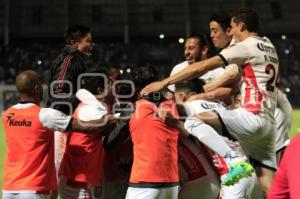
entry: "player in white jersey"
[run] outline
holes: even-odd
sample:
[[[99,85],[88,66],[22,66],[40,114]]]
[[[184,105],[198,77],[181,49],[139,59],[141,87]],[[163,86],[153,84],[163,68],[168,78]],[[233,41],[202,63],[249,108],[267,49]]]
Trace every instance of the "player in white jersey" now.
[[[214,49],[209,38],[206,38],[205,35],[192,35],[186,39],[185,48],[184,53],[187,60],[175,66],[172,70],[170,75],[174,75],[190,65],[200,59],[203,60],[208,58],[207,52],[214,51]],[[239,182],[233,186],[228,186],[230,187],[223,186],[222,197],[224,199],[253,198],[253,197],[257,198],[258,188],[257,184],[256,175],[253,175],[249,178],[243,179]],[[227,31],[223,30],[223,26],[230,28],[230,17],[221,15],[214,15],[211,17],[212,31],[211,36],[213,36],[215,47],[223,48],[224,46],[229,44],[231,40],[231,36],[228,36]],[[232,66],[228,66],[226,70],[223,68],[218,68],[208,72],[200,77],[205,83],[208,83],[218,78],[230,70]],[[180,88],[175,89],[175,85],[171,85],[167,88],[173,92],[175,91],[176,102],[183,102],[187,100],[186,97],[188,94],[187,90],[191,90],[190,89],[180,86]],[[240,147],[239,142],[230,141],[224,137],[228,145],[238,152],[239,156],[243,157],[246,155],[239,153]],[[225,90],[222,95],[217,96],[217,98],[229,98],[227,94],[231,94]],[[214,92],[212,96],[210,92],[207,99],[212,100],[216,100],[216,95],[218,94]],[[194,194],[203,192],[203,189],[199,189],[194,190]],[[193,97],[197,98],[197,95],[189,96],[190,101]],[[208,84],[204,87],[207,88],[212,87]],[[218,23],[223,24],[222,28]],[[200,81],[198,86],[200,87]],[[225,99],[230,103],[229,100]]]
[[[278,75],[278,59],[275,48],[268,39],[259,37],[257,33],[258,27],[258,16],[256,12],[247,8],[237,10],[232,16],[231,23],[231,33],[236,43],[225,49],[218,55],[207,60],[195,63],[175,75],[147,86],[141,91],[141,95],[143,95],[160,90],[168,85],[172,84],[201,75],[209,71],[222,66],[230,64],[236,64],[243,68],[243,77],[241,89],[242,103],[242,107],[234,110],[223,110],[218,112],[225,126],[231,135],[239,140],[244,151],[253,161],[257,166],[255,167],[261,189],[265,192],[270,188],[276,166],[274,146],[274,133],[275,128],[274,111],[276,104],[277,89],[275,86],[275,81]],[[190,118],[198,122],[198,124],[189,126],[189,122],[185,122],[190,134],[194,135],[203,142],[208,145],[225,158],[232,166],[231,158],[234,157],[232,149],[225,145],[216,147],[217,142],[213,143],[208,140],[204,141],[200,134],[208,131],[211,137],[216,137],[216,130],[222,127],[221,121],[216,113],[212,112],[197,114],[196,118]],[[229,172],[227,179],[236,178],[236,173]],[[235,170],[236,166],[231,169]],[[243,166],[239,168],[242,170]]]
[[[254,198],[258,199],[262,198],[261,193],[257,181],[256,175],[252,174],[249,178],[245,178],[241,180],[233,186],[222,186],[222,195],[221,195],[223,199],[250,199]],[[207,101],[203,100],[194,100],[192,101],[186,102],[187,115],[190,116],[194,115],[198,113],[205,112],[209,110],[225,109],[224,105],[217,103]],[[189,93],[194,93],[197,91],[191,89],[196,86],[194,80],[193,82],[180,84],[176,84],[176,91],[175,93],[176,101],[180,103],[186,101],[187,98],[191,98]],[[241,148],[240,143],[229,136],[231,139],[224,137],[223,138],[228,145],[232,148],[241,159],[246,159],[245,155]],[[194,194],[198,192],[203,192],[204,187],[199,185],[199,188],[195,190]],[[214,90],[207,93],[209,95],[202,95],[205,96],[212,96],[219,95],[214,93]],[[238,101],[235,106],[234,103],[231,107],[236,109],[239,105]],[[224,178],[226,173],[220,173],[221,179]],[[209,97],[206,99],[210,100],[213,98]],[[200,83],[197,83],[199,88]]]
[[[290,128],[291,120],[291,114],[292,108],[287,98],[283,92],[279,89],[278,96],[278,100],[277,105],[275,111],[275,115],[276,125],[277,129],[275,137],[275,148],[277,156],[277,161],[280,161],[281,153],[289,142],[288,133]],[[223,49],[227,47],[231,42],[232,37],[230,35],[230,19],[229,15],[223,14],[213,14],[210,19],[210,30],[212,39],[215,46],[217,48]]]
[[[190,116],[211,110],[224,110],[228,109],[224,105],[219,103],[202,100],[194,100],[189,102],[185,102],[191,93],[196,93],[199,88],[199,82],[194,80],[192,81],[188,81],[180,84],[176,84],[176,91],[175,95],[177,98],[177,102],[182,103],[182,108],[180,109],[181,115],[185,115]],[[261,199],[262,197],[261,192],[258,186],[257,181],[255,174],[254,173],[251,177],[243,179],[237,184],[233,185],[235,186],[224,187],[223,192],[223,198],[234,199],[236,198],[241,199],[253,199],[251,198]],[[214,184],[212,178],[208,179],[207,177],[213,175],[208,173],[207,175],[203,175],[197,178],[193,176],[196,180],[187,183],[182,185],[180,193],[180,198],[189,198],[193,196],[193,198],[214,198],[217,196],[211,191]],[[183,147],[185,153],[182,154],[182,157],[188,159],[190,157],[190,153],[188,153],[187,147],[192,149],[196,146],[192,139],[186,139],[181,141],[183,142],[179,146]],[[246,158],[239,144],[228,139],[226,139],[226,143],[230,145],[241,158]],[[198,159],[202,165],[208,165],[203,157],[199,157],[199,154],[203,156],[203,152],[194,153],[195,149],[190,151],[194,152],[193,154],[197,154]],[[196,166],[192,167],[190,166],[190,171],[184,170],[190,174],[201,173]],[[162,117],[165,121],[169,120],[171,121],[175,119],[170,115],[167,116],[171,118],[166,118],[167,114],[165,112]],[[195,159],[191,159],[193,160],[187,161],[189,165],[195,165]],[[180,162],[179,166],[180,165],[186,167],[186,164]],[[213,94],[213,91],[209,93]],[[220,173],[221,175],[226,173]],[[207,166],[206,167],[205,167],[207,172]]]

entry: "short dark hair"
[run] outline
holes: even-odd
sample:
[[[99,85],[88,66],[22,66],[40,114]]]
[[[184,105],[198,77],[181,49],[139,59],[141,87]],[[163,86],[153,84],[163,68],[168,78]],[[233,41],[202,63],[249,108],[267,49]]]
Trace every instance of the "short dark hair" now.
[[[222,28],[225,32],[226,30],[226,29],[231,27],[230,22],[231,22],[231,18],[229,14],[225,13],[214,13],[210,18],[210,22],[212,21],[216,21]]]
[[[75,25],[68,28],[64,35],[65,42],[67,45],[71,45],[71,41],[73,41],[77,42],[84,37],[89,33],[91,32],[90,28],[85,26],[79,25]]]
[[[208,51],[207,56],[209,58],[214,56],[215,54],[216,56],[216,49],[212,41],[211,37],[207,34],[196,34],[194,33],[187,37],[187,40],[190,39],[194,38],[199,40],[199,48],[202,49],[204,45],[208,47]]]
[[[239,23],[241,22],[245,23],[246,29],[250,32],[258,32],[259,22],[259,17],[257,13],[257,12],[250,8],[241,8],[235,11],[231,14],[231,17],[235,23]]]
[[[84,76],[81,80],[81,88],[83,88],[87,90],[93,94],[96,95],[98,94],[98,89],[99,87],[104,89],[105,83],[105,77],[101,76]],[[108,81],[108,74],[106,71],[95,67],[90,69],[86,72],[93,74],[100,73],[107,77],[106,78]]]
[[[197,77],[197,78],[192,79],[184,82],[175,84],[176,89],[175,92],[186,92],[186,94],[195,93],[202,93],[203,91],[203,87],[205,84],[205,82]]]

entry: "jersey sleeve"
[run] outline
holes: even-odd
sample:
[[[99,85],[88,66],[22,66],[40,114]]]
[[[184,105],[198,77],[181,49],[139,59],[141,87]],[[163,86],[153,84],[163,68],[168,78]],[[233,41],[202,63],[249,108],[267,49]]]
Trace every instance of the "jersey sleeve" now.
[[[242,43],[236,43],[238,44],[234,44],[231,46],[222,50],[219,55],[223,60],[225,65],[234,64],[241,65],[245,63],[249,58],[250,56],[248,48]]]
[[[100,119],[104,117],[104,116],[108,114],[107,110],[105,110],[99,107],[92,105],[85,105],[81,107],[80,108],[78,112],[78,119],[82,121],[88,121]]]
[[[48,108],[42,108],[39,113],[39,117],[41,124],[42,122],[43,127],[52,130],[65,131],[71,121],[71,116],[68,116],[62,112],[54,109]]]

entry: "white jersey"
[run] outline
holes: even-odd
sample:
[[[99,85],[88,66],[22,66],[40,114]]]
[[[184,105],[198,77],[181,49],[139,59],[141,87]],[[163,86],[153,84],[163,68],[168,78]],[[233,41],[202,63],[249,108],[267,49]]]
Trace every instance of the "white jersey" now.
[[[275,86],[276,80],[278,76],[279,65],[278,58],[275,48],[268,38],[264,37],[252,36],[240,42],[236,43],[221,51],[220,56],[224,59],[225,65],[232,64],[238,64],[243,70],[243,75],[241,89],[242,103],[242,107],[251,112],[274,122],[274,113],[276,105],[277,88]]]
[[[214,110],[228,109],[221,103],[211,102],[210,101],[202,100],[194,100],[189,102],[184,103],[184,106],[187,116],[193,116],[193,115],[209,111]],[[242,158],[246,157],[245,154],[242,149],[239,142],[235,141],[232,141],[225,137],[223,137],[224,141]]]
[[[198,78],[201,79],[206,83],[210,83],[209,82],[214,80],[218,78],[222,75],[224,74],[225,70],[224,68],[216,68],[216,69],[209,71],[203,75]],[[185,61],[181,63],[176,65],[172,70],[170,74],[170,76],[174,75],[189,66],[188,62],[186,61]],[[176,89],[174,84],[170,85],[169,84],[168,88],[170,91],[175,92],[175,88]]]

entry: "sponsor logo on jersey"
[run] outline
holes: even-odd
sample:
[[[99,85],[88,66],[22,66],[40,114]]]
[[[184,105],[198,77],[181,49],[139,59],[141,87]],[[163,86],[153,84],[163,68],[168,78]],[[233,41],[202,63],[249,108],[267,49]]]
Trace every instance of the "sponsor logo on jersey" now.
[[[20,120],[16,120],[12,117],[16,114],[14,113],[9,113],[7,117],[7,122],[9,125],[10,126],[18,126],[31,127],[32,123],[33,122],[24,119]]]
[[[276,51],[274,47],[272,47],[265,45],[262,43],[257,43],[257,46],[259,50],[266,52],[272,53],[276,53]]]
[[[201,102],[201,107],[205,109],[213,109],[224,108],[224,106],[220,104],[216,104],[203,102],[202,104]]]

